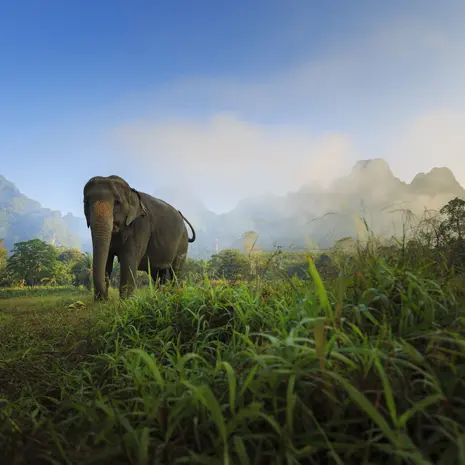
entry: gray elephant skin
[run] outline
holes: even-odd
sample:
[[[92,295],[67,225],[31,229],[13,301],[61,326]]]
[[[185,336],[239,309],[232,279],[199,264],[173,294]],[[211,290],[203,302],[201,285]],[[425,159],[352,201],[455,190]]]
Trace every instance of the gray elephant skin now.
[[[109,283],[115,256],[118,257],[120,265],[120,297],[125,298],[134,295],[136,270],[150,271],[153,280],[163,283],[170,279],[181,270],[187,254],[188,244],[195,241],[195,232],[193,227],[180,211],[162,200],[136,190],[120,177],[113,175],[108,177],[98,176],[89,179],[84,188],[84,211],[88,226],[91,230],[93,249],[93,267],[94,299],[98,301],[107,300]],[[193,236],[189,239],[184,220],[190,225]]]

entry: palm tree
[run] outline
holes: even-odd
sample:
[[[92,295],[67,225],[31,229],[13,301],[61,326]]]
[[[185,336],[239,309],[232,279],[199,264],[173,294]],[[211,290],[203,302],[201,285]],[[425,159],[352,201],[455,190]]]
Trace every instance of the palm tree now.
[[[93,256],[89,252],[85,252],[72,268],[72,272],[74,276],[76,285],[84,285],[90,291],[92,287],[92,278],[93,260]]]

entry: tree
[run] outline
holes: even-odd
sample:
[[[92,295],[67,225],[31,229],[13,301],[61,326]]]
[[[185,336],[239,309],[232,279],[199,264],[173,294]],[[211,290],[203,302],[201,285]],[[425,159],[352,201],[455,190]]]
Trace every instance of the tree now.
[[[249,269],[249,263],[246,257],[237,250],[233,249],[225,249],[211,257],[209,264],[212,269],[217,275],[229,280],[237,280],[246,276]]]
[[[90,253],[86,252],[76,261],[74,263],[71,268],[71,272],[73,279],[73,284],[76,286],[84,285],[88,289],[90,290],[92,286],[92,278],[93,258]]]
[[[57,260],[64,263],[74,263],[79,261],[83,259],[84,254],[79,249],[75,248],[58,247],[58,253]]]
[[[71,267],[71,263],[66,263],[56,260],[48,275],[42,278],[40,282],[43,284],[54,285],[62,285],[69,284],[72,279]]]
[[[8,253],[6,249],[3,245],[4,239],[0,239],[0,282],[2,282],[5,278],[6,267],[8,255]]]
[[[115,288],[119,288],[120,278],[120,265],[119,261],[115,258],[113,266],[113,268],[110,280],[110,285]]]
[[[45,278],[50,278],[54,275],[57,252],[54,246],[39,239],[33,239],[33,240],[16,243],[13,248],[12,254],[7,261],[7,273],[15,280],[19,281],[24,280],[25,284],[33,286],[38,284]]]
[[[441,223],[441,231],[448,240],[456,239],[462,241],[465,237],[465,200],[456,197],[448,202],[445,206],[441,208],[440,213],[445,216],[444,220]]]
[[[465,269],[465,200],[456,197],[448,202],[445,206],[441,208],[440,213],[444,218],[440,224],[440,231],[443,238],[448,264],[456,270],[463,272]]]
[[[194,258],[187,257],[184,265],[183,272],[187,275],[192,275],[201,276],[206,270],[207,263],[202,259],[192,259]]]

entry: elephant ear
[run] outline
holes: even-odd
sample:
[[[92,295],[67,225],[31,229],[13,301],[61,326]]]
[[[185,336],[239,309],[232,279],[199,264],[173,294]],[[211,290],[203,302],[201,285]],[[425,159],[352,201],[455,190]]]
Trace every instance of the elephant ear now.
[[[129,226],[138,216],[142,216],[146,214],[147,210],[144,204],[141,199],[138,191],[131,188],[129,198],[129,211],[126,220],[126,225]]]

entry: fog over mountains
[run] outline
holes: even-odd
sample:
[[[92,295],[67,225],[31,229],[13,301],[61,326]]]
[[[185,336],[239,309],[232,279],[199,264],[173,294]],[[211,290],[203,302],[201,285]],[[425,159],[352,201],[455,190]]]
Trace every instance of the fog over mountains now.
[[[197,239],[189,248],[189,256],[206,258],[215,252],[217,239],[220,248],[242,248],[241,238],[244,232],[252,230],[260,234],[256,245],[263,249],[272,249],[276,246],[301,250],[305,248],[330,247],[339,237],[364,235],[363,216],[374,233],[388,237],[401,234],[406,209],[421,217],[425,209],[438,210],[454,197],[465,198],[465,191],[448,168],[434,168],[428,173],[418,173],[411,183],[405,183],[396,177],[383,159],[359,160],[347,176],[335,179],[328,188],[311,185],[302,186],[284,196],[262,195],[241,200],[233,210],[227,213],[217,214],[207,209],[201,200],[195,197],[192,192],[176,187],[157,189],[150,193],[164,200],[181,210],[196,229]],[[39,237],[54,244],[80,248],[85,251],[91,251],[91,237],[84,218],[50,210],[23,195],[12,182],[0,176],[0,238],[5,238],[5,245],[10,251],[15,242]]]

